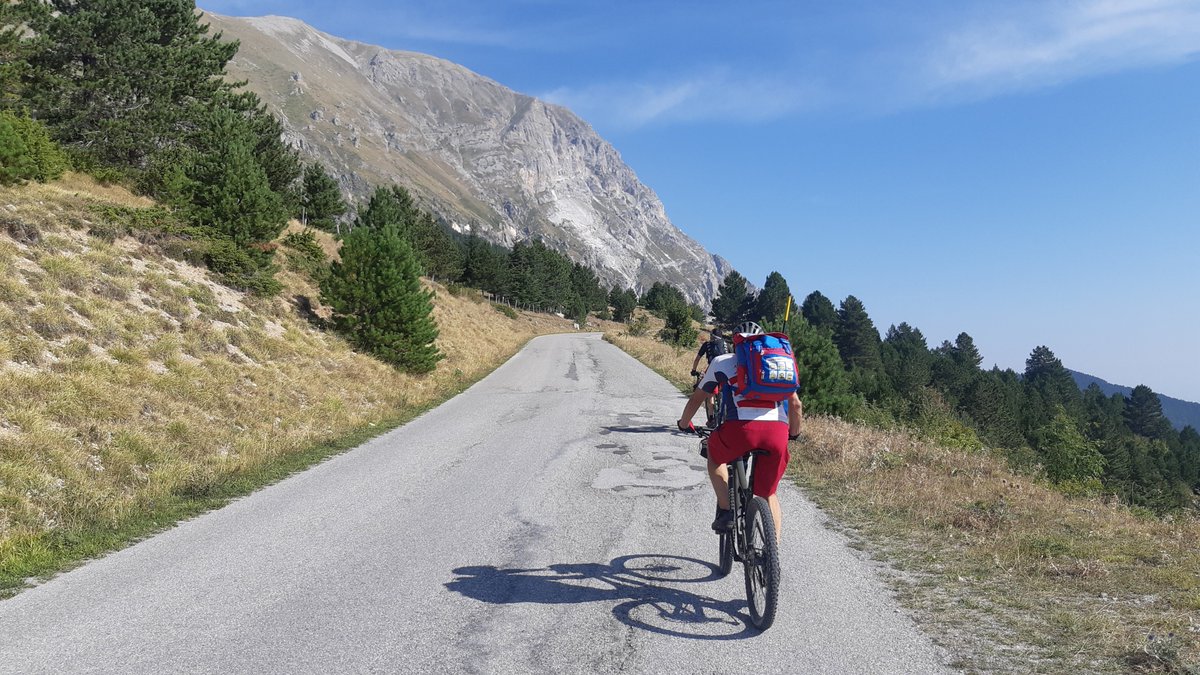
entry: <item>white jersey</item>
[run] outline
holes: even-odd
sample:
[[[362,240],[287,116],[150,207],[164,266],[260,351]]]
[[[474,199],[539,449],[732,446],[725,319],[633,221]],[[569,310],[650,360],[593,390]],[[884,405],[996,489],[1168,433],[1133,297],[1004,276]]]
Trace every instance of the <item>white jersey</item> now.
[[[737,353],[729,353],[713,359],[697,387],[711,394],[719,387],[726,413],[726,420],[730,420],[784,422],[788,422],[788,401],[784,400],[774,404],[764,406],[763,402],[750,402],[752,405],[744,405],[744,398],[733,393],[733,386],[727,384],[737,376]]]

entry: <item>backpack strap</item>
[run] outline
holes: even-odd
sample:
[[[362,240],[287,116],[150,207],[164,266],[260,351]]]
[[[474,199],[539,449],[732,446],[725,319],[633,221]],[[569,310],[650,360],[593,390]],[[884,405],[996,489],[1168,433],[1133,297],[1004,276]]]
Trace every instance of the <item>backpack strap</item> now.
[[[768,400],[744,399],[736,404],[738,407],[751,408],[761,408],[765,409],[777,407],[777,402]]]

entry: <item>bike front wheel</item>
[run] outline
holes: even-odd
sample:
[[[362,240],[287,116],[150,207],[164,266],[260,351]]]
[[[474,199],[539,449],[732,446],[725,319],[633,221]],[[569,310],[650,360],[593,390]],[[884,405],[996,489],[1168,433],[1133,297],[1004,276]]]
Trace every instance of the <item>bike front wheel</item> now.
[[[767,500],[756,496],[747,505],[745,520],[747,549],[743,558],[747,599],[752,623],[759,631],[766,631],[773,623],[776,616],[781,575],[775,525]]]
[[[734,560],[734,533],[731,531],[719,533],[719,576],[725,576],[729,574],[732,569]]]

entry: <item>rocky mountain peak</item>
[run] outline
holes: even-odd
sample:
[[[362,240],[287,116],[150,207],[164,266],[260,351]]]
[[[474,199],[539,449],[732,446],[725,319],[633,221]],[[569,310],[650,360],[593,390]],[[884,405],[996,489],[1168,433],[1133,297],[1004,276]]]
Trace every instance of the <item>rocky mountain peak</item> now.
[[[454,63],[423,54],[391,50],[337,38],[321,32],[296,19],[282,17],[232,18],[207,14],[208,21],[228,39],[238,39],[242,46],[229,68],[231,77],[244,80],[283,121],[290,138],[309,158],[321,160],[340,181],[352,201],[362,201],[376,185],[403,184],[461,233],[472,229],[485,238],[507,245],[534,236],[592,268],[608,283],[641,291],[660,280],[679,286],[691,301],[707,306],[730,266],[671,224],[657,195],[639,181],[615,149],[572,111],[514,91]]]

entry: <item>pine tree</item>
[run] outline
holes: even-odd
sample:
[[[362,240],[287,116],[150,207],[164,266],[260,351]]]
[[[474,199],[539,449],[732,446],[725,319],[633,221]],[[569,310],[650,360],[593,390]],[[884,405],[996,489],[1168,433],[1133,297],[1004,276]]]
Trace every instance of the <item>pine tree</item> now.
[[[1069,378],[1062,363],[1047,346],[1037,346],[1027,359],[1024,379],[1028,384],[1044,388],[1051,388],[1065,383],[1064,375]]]
[[[289,213],[298,211],[301,189],[300,180],[304,170],[297,149],[283,142],[284,128],[281,122],[270,112],[254,92],[232,92],[223,89],[217,101],[218,107],[226,108],[240,115],[254,139],[254,155],[266,175],[271,189],[280,195]]]
[[[1164,511],[1178,508],[1186,502],[1187,498],[1163,473],[1164,460],[1169,450],[1163,441],[1130,434],[1124,438],[1130,467],[1130,478],[1125,496],[1132,503],[1159,511]]]
[[[333,263],[329,275],[321,284],[321,300],[332,308],[334,325],[356,347],[408,372],[423,373],[431,371],[442,357],[435,346],[438,330],[432,315],[432,293],[422,288],[415,254],[395,223],[376,228],[358,227],[345,237],[340,253],[342,261]]]
[[[271,189],[264,171],[253,155],[254,142],[236,113],[216,109],[208,118],[209,133],[215,145],[211,152],[198,154],[184,170],[188,183],[187,192],[188,210],[193,220],[243,245],[269,241],[278,235],[285,225],[287,215],[281,197]]]
[[[26,149],[31,165],[27,177],[38,182],[45,182],[57,179],[69,168],[69,162],[64,152],[52,139],[47,128],[40,122],[31,118],[27,111],[19,117],[10,113],[0,113],[10,117],[17,132],[21,137]]]
[[[1187,426],[1180,433],[1179,439],[1180,449],[1180,475],[1183,482],[1194,490],[1200,489],[1200,435],[1194,427]]]
[[[493,293],[500,293],[504,284],[504,272],[507,265],[507,254],[497,247],[485,241],[472,230],[463,246],[463,271],[461,277],[463,283]]]
[[[1109,489],[1121,495],[1128,500],[1129,496],[1133,489],[1133,473],[1132,462],[1125,438],[1115,437],[1108,440],[1099,442],[1099,448],[1105,460],[1104,482]]]
[[[723,280],[712,303],[711,315],[715,325],[728,329],[734,328],[743,319],[739,314],[748,293],[748,282],[738,271],[731,271]]]
[[[571,299],[571,286],[570,275],[572,267],[571,261],[563,255],[550,249],[540,239],[529,242],[518,242],[510,253],[506,275],[506,287],[504,293],[523,305],[543,311],[562,311]]]
[[[920,390],[929,384],[931,376],[931,355],[922,332],[903,322],[898,326],[890,326],[881,349],[881,359],[884,371],[891,385],[891,389],[906,400],[915,401]]]
[[[983,358],[974,343],[973,339],[969,334],[962,332],[957,336],[951,355],[957,366],[964,371],[972,373],[977,370],[982,362]]]
[[[988,372],[981,373],[966,390],[960,409],[967,414],[982,439],[996,447],[1015,449],[1021,447],[1026,442],[1021,432],[1020,419],[1024,391],[1019,378],[1014,371],[994,368]]]
[[[6,2],[0,4],[0,109],[7,109],[20,99],[19,93],[20,73],[26,62],[22,47],[22,19],[18,14],[20,6]]]
[[[28,179],[35,171],[34,162],[18,128],[15,116],[6,112],[0,114],[0,185],[11,185]]]
[[[437,222],[430,213],[422,211],[415,220],[407,234],[425,274],[438,279],[458,279],[462,272],[464,264],[462,250],[448,228]]]
[[[309,226],[329,232],[336,232],[338,219],[348,210],[338,184],[319,163],[312,163],[305,168],[300,203],[304,218]]]
[[[607,306],[607,295],[602,288],[596,275],[590,268],[578,263],[573,263],[571,269],[570,276],[572,292],[588,311],[599,311]]]
[[[847,370],[860,370],[876,374],[881,368],[880,341],[878,332],[867,313],[863,304],[855,297],[851,295],[842,302],[838,312],[838,323],[833,336]]]
[[[1113,406],[1114,399],[1106,396],[1097,384],[1093,383],[1083,393],[1083,411],[1084,431],[1090,440],[1099,441],[1119,435],[1122,431],[1124,404],[1123,397],[1118,408]]]
[[[613,308],[613,320],[624,323],[631,318],[637,303],[637,298],[636,293],[632,290],[619,290],[614,287],[609,296],[609,303]]]
[[[784,316],[792,294],[785,279],[780,273],[772,271],[768,276],[762,290],[757,296],[754,314],[755,320],[759,322],[782,320]]]
[[[386,187],[380,186],[375,189],[368,202],[367,207],[359,212],[353,224],[354,228],[380,229],[389,225],[394,225],[402,235],[407,236],[419,214],[419,210],[408,192],[399,186]]]
[[[1084,432],[1088,439],[1095,443],[1105,460],[1103,478],[1106,489],[1129,500],[1138,489],[1134,480],[1134,469],[1127,442],[1129,432],[1124,423],[1123,417],[1127,400],[1119,394],[1105,396],[1099,386],[1093,383],[1083,394],[1083,410]]]
[[[1034,434],[1036,430],[1049,424],[1055,413],[1055,407],[1061,405],[1073,419],[1082,419],[1082,395],[1072,376],[1050,349],[1044,346],[1039,346],[1033,350],[1026,362],[1024,381],[1028,391],[1025,421],[1026,434]]]
[[[1173,434],[1170,423],[1163,414],[1161,401],[1158,395],[1145,385],[1139,385],[1132,390],[1130,397],[1126,399],[1124,414],[1125,423],[1132,433],[1149,438],[1164,440]]]
[[[447,229],[435,220],[431,214],[420,209],[409,192],[401,186],[394,185],[390,187],[377,187],[369,200],[366,208],[360,211],[353,224],[354,228],[380,229],[389,225],[394,225],[412,248],[423,273],[441,279],[457,279],[463,273],[465,264],[462,250]]]
[[[232,85],[223,80],[226,65],[236,52],[237,43],[221,41],[221,35],[211,36],[191,0],[48,0],[44,5],[48,11],[38,12],[28,22],[43,46],[29,56],[28,87],[25,94],[38,118],[46,122],[59,141],[90,162],[136,170],[146,170],[150,156],[178,145],[196,123]],[[40,0],[20,0],[23,7],[41,4]]]
[[[698,338],[698,334],[693,324],[693,319],[689,306],[683,302],[672,302],[663,310],[665,323],[665,327],[661,330],[659,335],[660,339],[673,345],[681,347],[695,347]]]
[[[849,416],[857,409],[859,401],[851,392],[850,383],[836,346],[826,333],[812,326],[799,313],[793,313],[785,325],[782,321],[765,323],[764,329],[772,332],[781,331],[787,334],[796,358],[800,384],[800,396],[806,413]]]
[[[686,306],[688,304],[684,295],[677,287],[665,282],[655,282],[646,292],[639,303],[649,311],[662,315],[675,305],[682,304]]]
[[[18,2],[0,2],[0,110],[16,109],[22,100],[24,89],[22,82],[28,71],[29,60],[44,43],[25,29],[26,25],[38,15],[49,14],[49,8],[42,3]]]
[[[568,301],[567,312],[566,316],[570,318],[578,327],[583,328],[587,326],[589,311],[583,300],[577,297],[573,297]]]
[[[813,291],[805,299],[801,307],[801,312],[806,320],[815,328],[825,332],[832,336],[836,328],[838,320],[837,312],[832,302],[818,291]]]
[[[951,405],[961,407],[969,389],[974,386],[981,373],[979,366],[983,359],[970,336],[964,332],[958,335],[954,343],[946,341],[932,353],[931,372],[933,385],[940,390]]]
[[[540,307],[545,303],[546,295],[542,278],[539,274],[537,255],[535,249],[541,242],[520,241],[514,244],[508,259],[508,265],[506,270],[504,294],[520,304]]]

